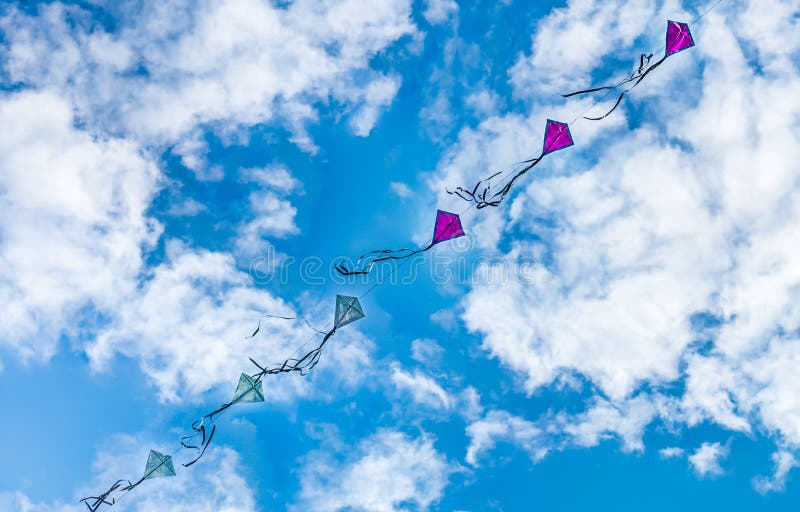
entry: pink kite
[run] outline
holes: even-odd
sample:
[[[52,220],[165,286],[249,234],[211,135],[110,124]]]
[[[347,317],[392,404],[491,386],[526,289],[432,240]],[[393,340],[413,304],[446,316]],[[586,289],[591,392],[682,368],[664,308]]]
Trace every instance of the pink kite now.
[[[448,193],[456,195],[467,201],[476,203],[478,210],[490,206],[497,207],[510,191],[515,181],[539,163],[545,155],[574,145],[568,124],[548,119],[546,125],[542,152],[539,156],[519,163],[524,166],[515,173],[504,187],[494,194],[490,194],[491,188],[491,180],[502,173],[496,173],[489,177],[479,181],[471,191],[458,186],[454,191],[447,190]]]
[[[663,57],[650,65],[653,55],[641,54],[639,67],[627,77],[615,85],[592,88],[562,95],[564,97],[568,97],[592,93],[605,90],[611,91],[629,83],[634,84],[622,91],[613,107],[606,113],[599,117],[584,117],[584,119],[596,121],[603,119],[612,113],[620,104],[625,95],[635,87],[653,70],[662,64],[669,56],[694,46],[694,41],[687,23],[676,22],[669,20],[667,27],[665,53]]]
[[[375,264],[384,261],[406,259],[423,252],[427,251],[437,244],[449,240],[461,237],[465,235],[459,215],[452,213],[438,210],[432,238],[429,244],[419,249],[414,250],[405,248],[397,250],[378,250],[367,253],[359,257],[355,265],[356,270],[349,269],[345,262],[339,262],[335,267],[338,272],[343,275],[364,275],[369,274]]]

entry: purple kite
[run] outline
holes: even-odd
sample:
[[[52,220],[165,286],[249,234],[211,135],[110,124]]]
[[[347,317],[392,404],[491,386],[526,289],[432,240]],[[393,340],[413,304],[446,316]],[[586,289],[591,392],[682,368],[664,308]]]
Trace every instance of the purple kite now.
[[[667,24],[665,55],[655,63],[650,64],[653,55],[642,54],[640,58],[639,67],[627,77],[615,85],[593,88],[562,95],[563,98],[606,90],[610,91],[629,83],[634,83],[621,93],[611,110],[599,117],[584,117],[584,119],[596,121],[603,119],[612,113],[620,104],[625,95],[640,83],[653,70],[662,64],[669,56],[694,46],[694,41],[687,23],[676,22],[669,20]]]
[[[490,196],[491,185],[490,181],[502,172],[499,172],[479,181],[471,191],[458,186],[454,191],[446,190],[450,194],[457,195],[467,201],[476,203],[478,210],[490,206],[497,207],[510,191],[515,181],[539,163],[545,155],[574,145],[568,124],[548,119],[546,125],[542,152],[539,156],[522,162],[517,165],[524,165],[521,169],[517,171],[504,187]],[[488,183],[480,190],[484,183]]]
[[[461,223],[459,215],[439,210],[438,211],[432,239],[429,244],[416,250],[404,248],[397,250],[377,250],[361,255],[356,262],[354,271],[348,268],[345,262],[339,262],[335,267],[338,272],[343,275],[364,275],[369,274],[375,264],[384,261],[405,259],[429,250],[438,243],[465,236]]]

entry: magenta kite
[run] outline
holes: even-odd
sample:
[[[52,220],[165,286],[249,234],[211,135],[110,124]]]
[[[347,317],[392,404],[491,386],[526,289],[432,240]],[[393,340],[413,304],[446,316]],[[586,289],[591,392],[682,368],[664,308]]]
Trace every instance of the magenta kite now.
[[[642,82],[645,77],[664,62],[669,56],[695,46],[694,41],[687,23],[676,22],[669,20],[667,26],[665,52],[663,57],[650,65],[653,54],[641,54],[638,68],[626,78],[615,85],[591,88],[562,95],[563,98],[594,93],[600,91],[610,91],[631,83],[633,84],[621,92],[614,105],[610,110],[600,117],[584,117],[584,119],[595,121],[602,120],[616,110],[621,103],[625,95]]]
[[[356,261],[354,269],[350,269],[345,262],[339,262],[335,267],[339,273],[346,276],[353,275],[364,275],[369,274],[375,264],[386,261],[403,260],[429,250],[439,243],[464,236],[464,232],[459,215],[441,210],[438,210],[432,238],[430,243],[423,247],[415,250],[406,248],[395,250],[376,250],[361,255]]]
[[[542,152],[538,156],[520,163],[521,167],[499,191],[492,193],[491,180],[502,174],[502,171],[480,181],[470,190],[459,186],[453,191],[447,190],[447,193],[456,195],[469,202],[473,202],[480,209],[490,206],[497,207],[510,191],[516,181],[540,162],[545,155],[574,145],[568,124],[548,119],[546,125]]]

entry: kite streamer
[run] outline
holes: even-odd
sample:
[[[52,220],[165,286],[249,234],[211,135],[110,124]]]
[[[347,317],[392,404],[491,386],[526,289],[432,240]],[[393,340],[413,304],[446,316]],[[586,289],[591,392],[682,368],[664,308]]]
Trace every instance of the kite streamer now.
[[[516,181],[540,162],[545,155],[574,145],[568,124],[548,119],[546,125],[543,146],[540,155],[520,163],[523,167],[514,173],[509,181],[498,191],[491,194],[491,180],[502,173],[496,173],[489,177],[478,181],[472,189],[458,187],[453,191],[447,190],[447,193],[455,195],[469,202],[473,202],[480,209],[490,206],[497,207],[510,191]]]
[[[353,275],[364,275],[369,274],[376,263],[393,260],[401,260],[409,258],[415,255],[429,250],[439,243],[464,236],[465,234],[458,214],[438,210],[432,238],[430,244],[418,249],[378,250],[363,254],[356,260],[355,269],[349,269],[345,262],[339,262],[335,267],[339,273],[346,276]]]
[[[192,423],[191,428],[194,433],[181,438],[181,446],[175,453],[183,449],[194,450],[197,456],[182,465],[186,467],[192,466],[202,458],[214,437],[216,430],[215,420],[234,404],[265,402],[262,380],[264,376],[281,373],[298,372],[302,375],[307,375],[318,363],[324,347],[338,328],[364,318],[365,314],[357,297],[337,295],[333,327],[325,333],[321,343],[298,358],[289,357],[282,363],[270,366],[262,366],[250,357],[250,361],[259,368],[259,372],[252,375],[242,373],[232,399],[206,415]],[[96,512],[104,505],[113,506],[117,500],[114,495],[121,492],[129,492],[148,479],[175,476],[175,471],[171,455],[166,455],[151,449],[146,465],[144,474],[138,481],[118,480],[106,491],[96,496],[81,499],[90,512]],[[293,320],[297,318],[265,315],[261,318],[269,317]],[[253,335],[257,334],[261,324]],[[192,441],[199,437],[199,442]]]
[[[262,321],[266,318],[278,319],[289,320],[295,320],[299,318],[297,317],[290,317],[265,314],[259,320],[257,327],[251,335],[245,337],[245,339],[252,339],[260,332],[261,328]],[[315,328],[305,318],[299,317],[307,326],[318,333],[325,334],[325,332]]]
[[[665,54],[657,61],[650,64],[653,54],[641,54],[638,68],[626,78],[615,85],[591,88],[562,95],[564,98],[602,91],[612,91],[626,84],[633,84],[621,92],[612,108],[601,117],[582,117],[588,120],[597,121],[602,120],[616,110],[621,103],[625,95],[642,82],[649,73],[660,66],[669,56],[695,46],[688,24],[669,20],[667,24]]]

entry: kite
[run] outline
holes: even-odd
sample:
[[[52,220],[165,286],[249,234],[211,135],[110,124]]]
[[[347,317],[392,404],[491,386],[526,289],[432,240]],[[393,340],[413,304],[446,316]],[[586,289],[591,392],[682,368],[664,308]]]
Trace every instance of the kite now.
[[[181,443],[184,448],[196,450],[198,454],[196,458],[182,465],[187,468],[200,460],[211,442],[216,431],[216,426],[214,423],[214,417],[236,404],[243,403],[247,403],[264,402],[264,396],[262,382],[253,378],[242,372],[237,387],[230,402],[224,404],[214,411],[193,422],[192,429],[196,433],[190,436],[185,436],[181,439]],[[188,444],[190,440],[198,435],[202,436],[199,445]],[[210,433],[206,428],[206,420],[211,424],[211,428]]]
[[[112,485],[107,491],[98,496],[87,497],[81,500],[91,512],[96,512],[102,504],[112,506],[115,502],[115,498],[109,498],[110,495],[117,491],[130,491],[146,480],[154,478],[165,477],[171,477],[176,475],[171,456],[163,454],[151,449],[147,461],[144,474],[137,482],[133,483],[127,480],[119,480]],[[124,481],[128,484],[123,486]]]
[[[481,180],[470,190],[458,187],[453,191],[447,190],[447,193],[456,195],[469,202],[474,202],[479,210],[488,206],[496,207],[500,204],[518,179],[539,163],[545,155],[574,145],[568,124],[548,119],[546,123],[543,146],[540,155],[520,163],[522,166],[500,190],[491,195],[491,180],[503,172],[498,172],[487,178]]]
[[[605,90],[611,91],[630,83],[634,84],[622,91],[614,105],[610,110],[600,117],[584,117],[584,119],[595,121],[602,120],[616,110],[621,103],[625,95],[638,85],[652,71],[661,65],[669,56],[695,46],[688,24],[668,20],[667,25],[665,53],[658,61],[650,64],[653,54],[641,54],[638,68],[627,77],[615,85],[592,88],[562,95],[563,98],[587,94]]]
[[[415,255],[429,250],[439,243],[464,236],[465,234],[458,214],[438,210],[432,238],[429,244],[416,250],[404,248],[397,250],[377,250],[361,255],[356,262],[355,266],[356,270],[349,269],[345,262],[339,262],[335,267],[339,273],[346,276],[353,275],[364,275],[369,274],[376,263],[392,260],[401,260],[409,258]]]

